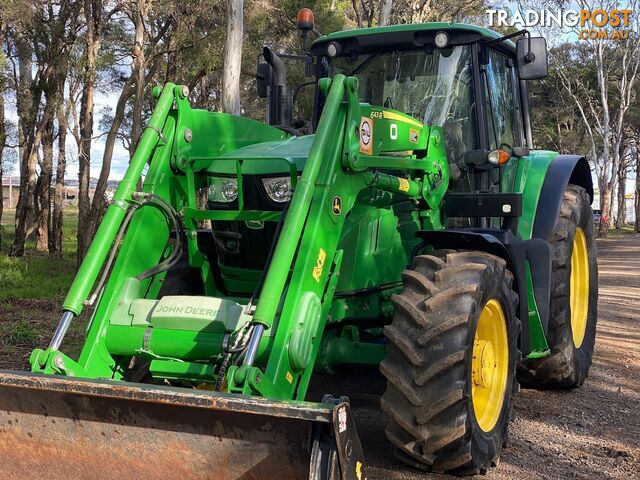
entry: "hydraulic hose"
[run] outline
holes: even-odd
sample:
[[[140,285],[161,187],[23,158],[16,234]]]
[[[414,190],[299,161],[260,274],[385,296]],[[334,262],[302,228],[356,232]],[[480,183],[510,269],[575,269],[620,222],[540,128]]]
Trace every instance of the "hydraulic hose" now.
[[[143,280],[154,276],[167,270],[176,264],[182,256],[183,246],[183,232],[182,223],[176,210],[163,198],[154,194],[149,194],[142,192],[137,192],[133,194],[133,198],[143,198],[142,202],[136,203],[130,208],[125,217],[117,234],[107,261],[97,285],[93,293],[87,302],[88,305],[93,305],[105,283],[110,271],[120,243],[136,211],[141,208],[147,205],[152,205],[159,209],[171,223],[176,235],[175,246],[170,256],[155,266],[148,269],[136,276],[137,280]]]
[[[175,240],[176,244],[170,256],[155,266],[143,272],[136,277],[140,281],[154,276],[168,270],[176,264],[182,256],[184,240],[183,235],[184,229],[178,213],[170,203],[160,196],[153,194],[149,194],[147,198],[149,202],[159,208],[171,222],[176,236]]]

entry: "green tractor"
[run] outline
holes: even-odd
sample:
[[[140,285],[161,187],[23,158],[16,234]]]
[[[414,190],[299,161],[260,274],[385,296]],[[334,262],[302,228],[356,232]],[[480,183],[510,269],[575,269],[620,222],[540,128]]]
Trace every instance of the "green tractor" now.
[[[542,388],[580,387],[588,373],[594,348],[598,286],[590,169],[585,157],[533,150],[526,81],[544,78],[547,70],[546,41],[523,32],[502,36],[488,29],[462,24],[433,23],[344,31],[317,38],[303,57],[315,87],[313,114],[303,124],[292,119],[294,93],[281,57],[266,47],[258,69],[258,93],[268,96],[268,122],[191,108],[186,87],[169,84],[154,89],[156,107],[62,307],[63,317],[48,348],[31,353],[32,373],[4,371],[0,375],[0,471],[3,477],[83,477],[267,479],[364,479],[368,472],[347,397],[307,398],[313,372],[340,372],[345,365],[377,365],[388,383],[380,404],[386,415],[385,435],[401,460],[420,469],[464,475],[484,473],[496,463],[506,438],[519,383]],[[60,350],[68,327],[85,308],[92,309],[82,353],[74,360]],[[299,25],[308,32],[313,23],[304,20]]]

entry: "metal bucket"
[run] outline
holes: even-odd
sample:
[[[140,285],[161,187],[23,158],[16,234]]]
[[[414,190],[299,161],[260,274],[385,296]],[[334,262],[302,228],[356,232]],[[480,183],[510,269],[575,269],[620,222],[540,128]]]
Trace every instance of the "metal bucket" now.
[[[347,403],[330,405],[304,402],[284,402],[252,397],[189,389],[106,381],[85,380],[0,370],[0,479],[54,478],[75,479],[211,479],[230,480],[279,479],[364,479],[362,451]]]

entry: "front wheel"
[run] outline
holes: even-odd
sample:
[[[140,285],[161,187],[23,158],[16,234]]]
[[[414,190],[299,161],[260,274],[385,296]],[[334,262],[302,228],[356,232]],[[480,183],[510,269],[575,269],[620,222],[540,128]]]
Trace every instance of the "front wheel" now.
[[[516,316],[517,295],[512,289],[513,275],[507,270],[504,260],[483,252],[435,252],[415,258],[414,268],[403,273],[404,293],[393,297],[396,310],[393,322],[384,329],[390,345],[389,354],[379,367],[387,380],[387,388],[380,403],[387,416],[386,435],[396,448],[396,455],[405,462],[422,469],[459,474],[483,473],[496,463],[501,449],[507,438],[512,396],[518,389],[514,368],[521,357],[517,347],[520,323]]]
[[[540,359],[526,359],[519,367],[519,379],[525,386],[539,388],[574,388],[582,385],[588,374],[592,361],[596,332],[598,287],[596,246],[593,217],[590,200],[584,188],[570,184],[565,192],[556,226],[549,240],[552,253],[551,290],[549,327],[547,336],[551,354],[547,357]]]

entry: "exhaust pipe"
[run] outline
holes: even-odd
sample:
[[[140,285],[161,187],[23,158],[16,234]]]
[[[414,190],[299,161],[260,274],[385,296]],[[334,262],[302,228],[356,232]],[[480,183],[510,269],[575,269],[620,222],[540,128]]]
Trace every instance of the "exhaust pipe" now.
[[[292,90],[286,83],[286,69],[280,57],[268,47],[266,45],[263,49],[263,56],[266,62],[272,67],[274,74],[274,81],[270,89],[268,103],[269,107],[268,118],[268,124],[288,127],[292,126],[293,107],[292,100]]]
[[[263,50],[263,56],[266,62],[273,68],[274,72],[274,84],[282,86],[282,85],[286,85],[286,69],[282,61],[279,56],[268,47],[264,45]]]

